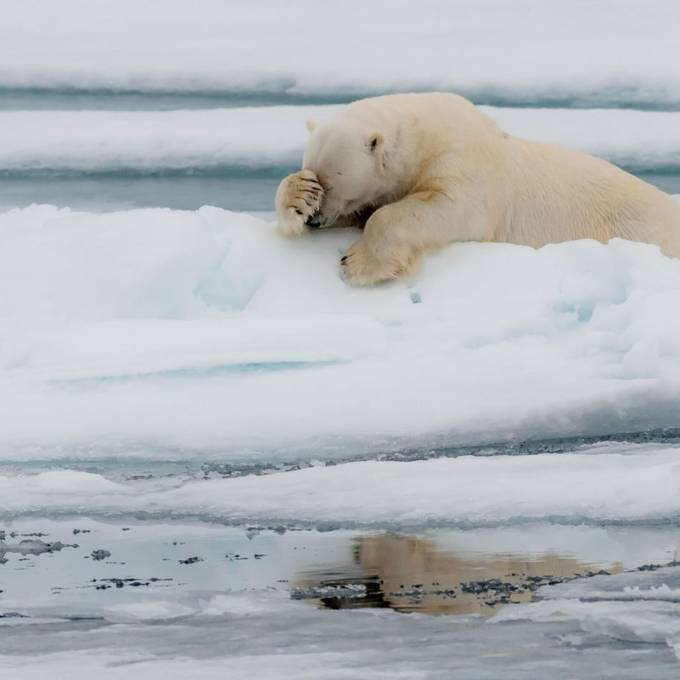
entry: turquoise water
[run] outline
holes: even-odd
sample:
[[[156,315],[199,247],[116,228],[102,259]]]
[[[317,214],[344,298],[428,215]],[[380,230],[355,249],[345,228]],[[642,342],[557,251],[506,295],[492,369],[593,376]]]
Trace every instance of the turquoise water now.
[[[71,207],[75,209],[94,211],[109,211],[136,208],[161,207],[192,210],[208,205],[236,211],[272,211],[274,207],[274,195],[280,179],[296,169],[292,167],[261,168],[256,171],[245,169],[225,169],[219,172],[201,174],[183,173],[152,174],[114,173],[65,175],[56,173],[0,175],[2,190],[0,197],[0,209],[42,203]],[[640,173],[641,178],[672,194],[680,194],[680,172],[664,174]]]
[[[142,208],[162,207],[193,210],[207,204],[235,211],[270,211],[274,209],[274,195],[280,179],[292,170],[273,168],[269,171],[255,172],[244,171],[241,175],[229,172],[201,175],[182,174],[140,175],[131,173],[79,174],[72,175],[48,174],[17,174],[0,176],[2,191],[0,195],[0,208],[22,207],[35,203],[50,204],[97,212]]]
[[[34,171],[0,172],[0,209],[46,203],[83,210],[102,211],[152,207],[194,210],[206,204],[238,211],[272,211],[276,187],[280,179],[297,168],[291,166],[261,165],[256,168],[245,166],[227,166],[205,170],[200,168],[139,173],[135,171],[93,172]],[[0,111],[41,110],[67,110],[158,111],[253,106],[339,104],[371,93],[342,91],[334,93],[308,94],[289,91],[284,83],[272,90],[219,92],[145,92],[102,90],[0,89]],[[501,106],[582,108],[587,105],[612,108],[621,104],[620,98],[609,98],[605,91],[599,100],[585,102],[569,96],[534,99],[510,94],[502,98],[481,91],[466,93],[478,104]],[[627,169],[669,193],[680,194],[680,168],[665,168],[661,171],[636,173],[636,167]],[[668,104],[641,107],[631,100],[629,107],[650,110],[670,110],[674,107]]]

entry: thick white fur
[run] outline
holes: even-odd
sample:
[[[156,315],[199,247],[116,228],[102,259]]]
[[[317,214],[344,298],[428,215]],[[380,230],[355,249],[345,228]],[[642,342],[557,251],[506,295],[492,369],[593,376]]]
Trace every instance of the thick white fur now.
[[[466,99],[452,94],[432,93],[383,96],[357,101],[320,126],[309,124],[311,133],[301,172],[286,177],[277,190],[276,205],[280,228],[287,236],[307,232],[307,222],[315,221],[321,227],[351,225],[364,226],[364,233],[341,260],[347,280],[356,285],[366,285],[414,273],[424,253],[457,241],[495,241],[535,246],[575,239],[590,238],[605,242],[615,237],[657,244],[665,254],[680,257],[680,205],[665,193],[601,159],[555,145],[544,144],[509,136]]]

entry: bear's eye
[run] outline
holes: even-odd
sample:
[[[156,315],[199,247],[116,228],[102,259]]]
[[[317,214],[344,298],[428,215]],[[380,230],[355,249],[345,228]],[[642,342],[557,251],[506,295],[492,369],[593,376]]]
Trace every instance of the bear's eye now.
[[[339,171],[338,170],[336,174],[340,176],[344,175],[343,174],[343,173]]]

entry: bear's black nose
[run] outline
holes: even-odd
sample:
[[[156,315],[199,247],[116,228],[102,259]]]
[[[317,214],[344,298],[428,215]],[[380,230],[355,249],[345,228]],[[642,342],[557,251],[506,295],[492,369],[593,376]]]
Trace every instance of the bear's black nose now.
[[[306,225],[311,228],[319,228],[321,223],[318,219],[314,217],[310,217],[306,222]]]

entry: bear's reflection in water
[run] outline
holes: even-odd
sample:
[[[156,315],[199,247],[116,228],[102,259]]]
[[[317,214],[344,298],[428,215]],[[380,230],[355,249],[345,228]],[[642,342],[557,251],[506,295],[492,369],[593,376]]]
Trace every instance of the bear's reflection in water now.
[[[388,607],[404,612],[415,611],[433,614],[474,614],[491,615],[504,605],[531,601],[540,586],[591,576],[600,573],[621,573],[621,563],[597,565],[553,553],[525,555],[511,554],[481,554],[459,555],[452,551],[442,550],[434,541],[423,538],[387,534],[358,538],[354,546],[354,561],[357,571],[351,574],[308,572],[300,577],[297,591],[327,607],[333,608]]]

